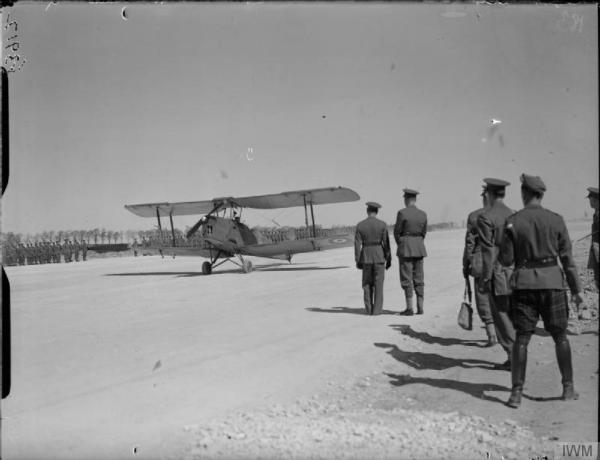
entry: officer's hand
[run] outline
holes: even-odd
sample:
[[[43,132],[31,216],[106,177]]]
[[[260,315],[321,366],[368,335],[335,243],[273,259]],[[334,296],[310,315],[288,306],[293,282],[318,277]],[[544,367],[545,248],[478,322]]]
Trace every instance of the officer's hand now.
[[[463,277],[466,279],[470,278],[469,277],[469,267],[467,266],[463,266]]]
[[[575,294],[572,297],[572,299],[576,306],[578,308],[584,301],[582,294],[580,292]]]
[[[388,259],[386,262],[386,270],[390,268],[392,263],[391,260],[392,259]]]
[[[480,281],[478,284],[478,288],[479,292],[483,293],[487,293],[491,292],[491,282],[490,280],[484,281],[485,280],[480,280]]]
[[[361,262],[357,262],[356,265],[357,269],[362,270],[363,268],[363,264]]]

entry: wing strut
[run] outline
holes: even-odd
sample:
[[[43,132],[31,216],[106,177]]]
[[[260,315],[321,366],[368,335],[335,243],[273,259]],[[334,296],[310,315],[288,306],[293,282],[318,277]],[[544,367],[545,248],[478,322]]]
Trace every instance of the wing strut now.
[[[169,215],[170,219],[171,230],[172,236],[173,246],[176,246],[176,242],[174,230],[173,220],[172,215],[172,210]]]
[[[162,229],[160,217],[159,209],[160,208],[156,207],[156,213],[158,224],[159,231],[160,231],[162,235]]]
[[[309,231],[308,216],[307,212],[306,199],[306,195],[303,195],[303,199],[305,215],[305,225],[307,229],[307,231]]]
[[[312,224],[312,228],[313,238],[316,238],[316,232],[314,216],[313,204],[311,200],[310,205],[311,214]]]

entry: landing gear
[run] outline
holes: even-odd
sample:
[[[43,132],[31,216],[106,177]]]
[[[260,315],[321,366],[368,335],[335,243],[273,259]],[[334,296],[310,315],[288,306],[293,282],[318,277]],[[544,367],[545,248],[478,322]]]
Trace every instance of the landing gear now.
[[[244,273],[248,273],[252,272],[253,268],[252,262],[248,260],[241,259],[242,263],[242,271],[243,269]]]
[[[205,275],[209,275],[212,273],[212,269],[226,262],[230,262],[236,265],[241,268],[244,273],[249,273],[253,271],[253,265],[251,261],[244,259],[242,255],[238,254],[236,255],[239,260],[239,263],[233,259],[233,254],[229,253],[225,253],[219,250],[213,258],[211,252],[211,262],[207,261],[203,262],[202,267],[202,273]],[[227,256],[220,261],[216,262],[223,253]]]

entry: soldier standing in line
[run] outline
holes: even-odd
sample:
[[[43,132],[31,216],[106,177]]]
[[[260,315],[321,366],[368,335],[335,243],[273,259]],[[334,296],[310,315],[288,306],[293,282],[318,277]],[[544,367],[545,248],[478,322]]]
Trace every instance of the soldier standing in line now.
[[[85,240],[82,240],[81,244],[82,256],[82,260],[85,261],[87,260],[87,244]]]
[[[29,265],[33,264],[33,260],[31,247],[31,243],[28,242],[25,248],[26,264]]]
[[[71,262],[71,252],[70,243],[68,239],[65,239],[64,241],[63,248],[63,252],[65,263],[67,263]]]
[[[599,188],[589,187],[588,190],[588,197],[590,205],[594,211],[591,235],[592,242],[589,255],[587,268],[593,270],[594,274],[594,277],[597,289],[600,289],[599,282],[600,275],[599,246],[600,242],[599,225]]]
[[[58,243],[57,242],[53,242],[52,249],[53,247],[53,262],[55,263],[59,263],[60,261],[60,248]]]
[[[36,265],[41,263],[41,251],[39,242],[36,241],[34,247],[34,255]]]
[[[572,360],[570,346],[566,333],[568,322],[568,301],[566,291],[568,284],[577,307],[583,302],[576,266],[571,251],[571,243],[563,217],[542,207],[541,203],[546,187],[541,177],[521,174],[521,194],[524,208],[508,218],[506,223],[505,236],[501,244],[499,258],[502,264],[506,266],[515,265],[513,281],[514,290],[511,315],[517,334],[512,355],[512,390],[507,405],[516,409],[520,405],[526,370],[528,344],[541,315],[545,330],[550,333],[554,341],[557,360],[562,378],[563,389],[562,400],[578,399],[578,395],[574,390]],[[562,271],[556,260],[560,259]]]
[[[15,252],[16,263],[19,265],[24,265],[25,263],[25,249],[23,244],[22,243],[18,243]]]
[[[416,198],[419,192],[415,190],[403,188],[405,208],[399,211],[394,229],[394,237],[398,246],[397,253],[399,261],[400,282],[405,293],[406,309],[399,314],[410,316],[414,315],[413,304],[413,291],[417,297],[417,314],[423,314],[424,292],[424,259],[427,255],[424,242],[427,230],[427,214],[416,207]]]
[[[78,241],[76,240],[74,240],[73,247],[72,247],[74,255],[74,259],[77,263],[79,260],[79,256],[80,246]]]
[[[50,244],[48,241],[44,241],[43,244],[44,263],[50,263],[51,252],[50,248]]]
[[[465,238],[465,246],[463,254],[463,276],[469,283],[469,276],[473,276],[475,286],[479,285],[482,272],[482,266],[481,247],[479,243],[477,228],[477,219],[487,208],[487,198],[485,188],[482,194],[483,207],[472,212],[468,215],[467,222],[467,228]],[[481,292],[478,288],[474,290],[475,300],[477,311],[481,320],[485,326],[488,339],[487,347],[491,347],[498,343],[492,314],[490,305],[489,294]]]
[[[488,207],[478,218],[477,225],[478,236],[481,247],[482,261],[482,274],[476,287],[482,295],[488,295],[498,340],[509,358],[503,363],[494,367],[500,370],[510,370],[511,362],[511,356],[515,339],[515,331],[509,315],[511,290],[509,281],[511,274],[511,270],[502,266],[498,260],[498,252],[503,236],[506,220],[514,212],[504,204],[505,190],[510,183],[500,179],[485,178]]]
[[[367,218],[357,224],[354,243],[356,267],[362,270],[362,282],[365,310],[368,315],[380,315],[383,307],[383,289],[385,274],[385,270],[391,266],[391,252],[387,227],[385,223],[377,218],[378,210],[382,206],[374,202],[367,202]]]

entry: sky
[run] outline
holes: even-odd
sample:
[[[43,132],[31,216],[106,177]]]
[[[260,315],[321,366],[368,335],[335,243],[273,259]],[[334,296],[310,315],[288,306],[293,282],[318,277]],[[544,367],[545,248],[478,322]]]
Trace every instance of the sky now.
[[[402,188],[419,189],[418,206],[427,212],[430,223],[464,220],[469,212],[479,207],[482,177],[496,177],[510,181],[506,202],[514,209],[520,209],[519,174],[541,175],[548,187],[544,205],[570,220],[590,213],[585,187],[598,185],[598,17],[594,5],[342,4],[287,4],[228,3],[127,4],[124,19],[121,4],[19,3],[3,12],[18,22],[19,52],[27,61],[19,71],[10,74],[10,179],[2,204],[2,232],[36,233],[45,230],[106,228],[116,230],[152,228],[156,220],[138,218],[124,209],[124,204],[203,200],[225,196],[245,196],[319,187],[346,186],[358,192],[360,202],[315,207],[316,222],[325,226],[355,223],[365,217],[365,201],[381,202],[380,218],[392,224],[403,203]],[[301,225],[305,219],[302,208],[268,211],[245,210],[243,217],[249,225]],[[194,217],[174,220],[179,229],[196,222]]]

